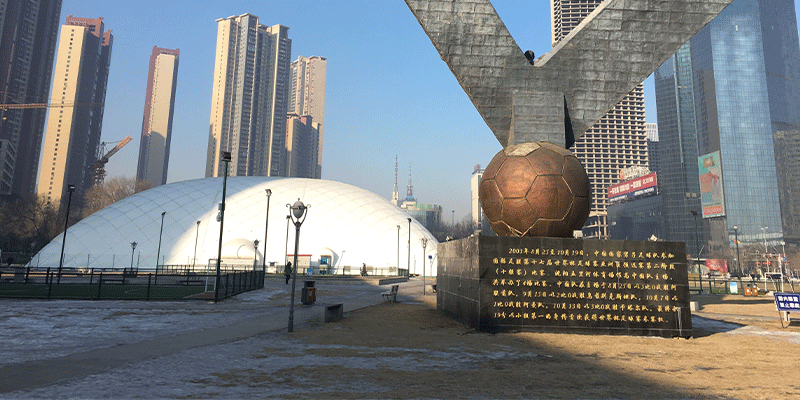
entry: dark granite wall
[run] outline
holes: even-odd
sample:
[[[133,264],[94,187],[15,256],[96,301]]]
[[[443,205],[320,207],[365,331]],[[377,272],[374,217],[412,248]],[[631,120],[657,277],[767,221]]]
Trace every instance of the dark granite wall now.
[[[683,243],[659,242],[475,236],[460,240],[440,243],[438,247],[437,308],[470,326],[483,331],[533,330],[609,334],[647,335],[670,337],[692,335],[685,247]]]

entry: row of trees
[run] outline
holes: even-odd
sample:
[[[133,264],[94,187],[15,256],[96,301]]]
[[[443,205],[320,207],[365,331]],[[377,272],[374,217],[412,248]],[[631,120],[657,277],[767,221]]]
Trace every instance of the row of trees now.
[[[66,215],[66,209],[50,203],[43,196],[33,195],[27,198],[7,200],[0,202],[0,236],[0,249],[3,253],[2,264],[8,263],[10,257],[14,263],[25,263],[55,237],[63,232]],[[73,198],[70,214],[69,226],[111,204],[151,187],[148,182],[137,182],[134,178],[122,177],[115,177],[99,185],[94,186],[78,199]]]

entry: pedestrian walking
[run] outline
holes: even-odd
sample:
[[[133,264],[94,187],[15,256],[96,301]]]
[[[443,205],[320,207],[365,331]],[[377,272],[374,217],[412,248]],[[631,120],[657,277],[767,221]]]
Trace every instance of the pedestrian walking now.
[[[285,267],[284,272],[285,276],[286,284],[288,284],[290,277],[291,279],[292,269],[292,263],[289,261],[288,261]]]

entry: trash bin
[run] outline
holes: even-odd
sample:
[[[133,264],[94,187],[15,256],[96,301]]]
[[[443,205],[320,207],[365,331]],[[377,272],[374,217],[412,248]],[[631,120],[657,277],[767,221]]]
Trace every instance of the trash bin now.
[[[301,300],[302,304],[307,305],[313,304],[316,300],[316,295],[314,286],[315,282],[313,281],[304,281],[304,286],[301,291]]]

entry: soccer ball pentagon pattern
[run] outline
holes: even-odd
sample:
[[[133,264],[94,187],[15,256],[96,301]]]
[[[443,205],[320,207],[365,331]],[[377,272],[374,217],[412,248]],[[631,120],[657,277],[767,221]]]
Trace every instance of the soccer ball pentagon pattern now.
[[[580,230],[589,216],[590,196],[588,177],[579,160],[570,151],[548,142],[526,143],[509,146],[497,153],[486,168],[480,182],[479,197],[485,215],[493,230],[500,236],[573,237],[573,230]]]

